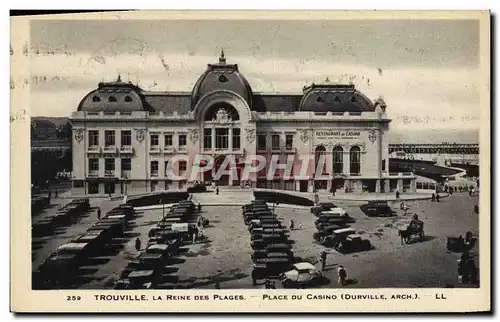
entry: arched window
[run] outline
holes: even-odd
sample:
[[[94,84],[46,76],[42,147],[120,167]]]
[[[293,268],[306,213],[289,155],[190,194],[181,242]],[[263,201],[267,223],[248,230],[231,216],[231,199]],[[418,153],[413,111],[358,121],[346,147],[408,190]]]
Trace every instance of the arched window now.
[[[315,150],[315,171],[318,175],[321,174],[325,174],[326,170],[326,149],[324,146],[320,145]],[[322,168],[317,168],[320,166]]]
[[[108,99],[109,102],[116,102],[117,101],[115,97],[114,96],[110,96]]]
[[[125,95],[124,101],[127,102],[132,102],[132,98],[128,95],[126,97]]]
[[[360,174],[361,154],[360,148],[357,146],[353,146],[350,150],[350,174],[353,175],[358,175]]]
[[[208,109],[205,113],[204,120],[207,121],[212,121],[212,120],[217,118],[218,113],[221,115],[226,116],[232,120],[232,121],[236,121],[239,120],[239,116],[238,112],[231,104],[224,102],[218,102],[208,108]]]
[[[93,96],[92,101],[95,102],[100,102],[100,98],[97,96]]]
[[[343,148],[339,146],[336,146],[333,150],[333,173],[338,174],[344,173],[343,172]]]

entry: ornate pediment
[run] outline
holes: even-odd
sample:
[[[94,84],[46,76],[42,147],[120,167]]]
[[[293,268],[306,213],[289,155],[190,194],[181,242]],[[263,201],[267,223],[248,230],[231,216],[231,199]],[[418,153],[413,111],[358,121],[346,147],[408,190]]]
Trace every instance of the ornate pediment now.
[[[215,117],[213,120],[214,122],[223,124],[232,122],[232,120],[229,114],[226,109],[222,108],[216,112]]]
[[[145,130],[143,129],[134,129],[134,130],[136,133],[136,138],[138,142],[142,143],[143,140],[144,142],[145,136]]]
[[[199,135],[199,130],[197,129],[190,129],[189,132],[189,137],[192,143],[196,143],[198,141]]]
[[[307,129],[301,129],[299,130],[300,136],[301,141],[305,143],[305,142],[309,140],[309,130]]]
[[[77,130],[74,130],[75,135],[75,139],[79,144],[83,139],[83,131],[84,133],[83,129],[76,129]]]
[[[245,129],[246,138],[248,142],[253,143],[255,140],[255,134],[256,130],[254,129]]]
[[[373,143],[377,140],[377,131],[375,129],[371,129],[373,130],[370,130],[368,136],[369,140]]]

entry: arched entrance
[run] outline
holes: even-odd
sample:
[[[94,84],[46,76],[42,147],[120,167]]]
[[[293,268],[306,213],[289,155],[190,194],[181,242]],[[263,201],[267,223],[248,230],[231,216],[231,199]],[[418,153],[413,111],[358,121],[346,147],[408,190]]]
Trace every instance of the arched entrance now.
[[[315,149],[315,168],[316,176],[318,176],[326,174],[326,149],[322,144]],[[315,190],[326,190],[327,188],[327,180],[316,180],[315,178],[314,185]]]

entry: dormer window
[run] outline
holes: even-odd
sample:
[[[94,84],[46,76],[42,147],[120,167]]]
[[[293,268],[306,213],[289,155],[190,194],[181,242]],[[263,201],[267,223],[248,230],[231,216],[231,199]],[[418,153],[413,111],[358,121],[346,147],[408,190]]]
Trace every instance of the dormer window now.
[[[100,102],[101,101],[99,97],[97,96],[93,96],[92,101],[98,103],[96,102]]]
[[[334,96],[334,97],[333,101],[337,103],[341,102],[340,98],[338,96]]]
[[[316,101],[319,102],[324,102],[324,100],[321,96],[317,96]]]
[[[110,96],[108,99],[108,102],[116,102],[117,100],[114,96]]]
[[[223,83],[228,81],[227,77],[224,75],[220,75],[218,79],[220,81],[218,82],[222,82]]]
[[[132,102],[132,98],[128,95],[126,97],[125,95],[124,101],[127,102]]]
[[[351,102],[355,103],[359,102],[358,101],[355,96],[352,96],[350,100]]]

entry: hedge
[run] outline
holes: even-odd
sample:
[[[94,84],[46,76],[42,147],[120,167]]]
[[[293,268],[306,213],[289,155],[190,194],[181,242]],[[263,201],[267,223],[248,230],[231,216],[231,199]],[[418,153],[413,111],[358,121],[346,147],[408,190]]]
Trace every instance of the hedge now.
[[[297,196],[279,192],[269,191],[254,191],[254,196],[256,200],[264,200],[267,202],[275,202],[287,204],[306,206],[313,206],[314,202],[307,198]]]

